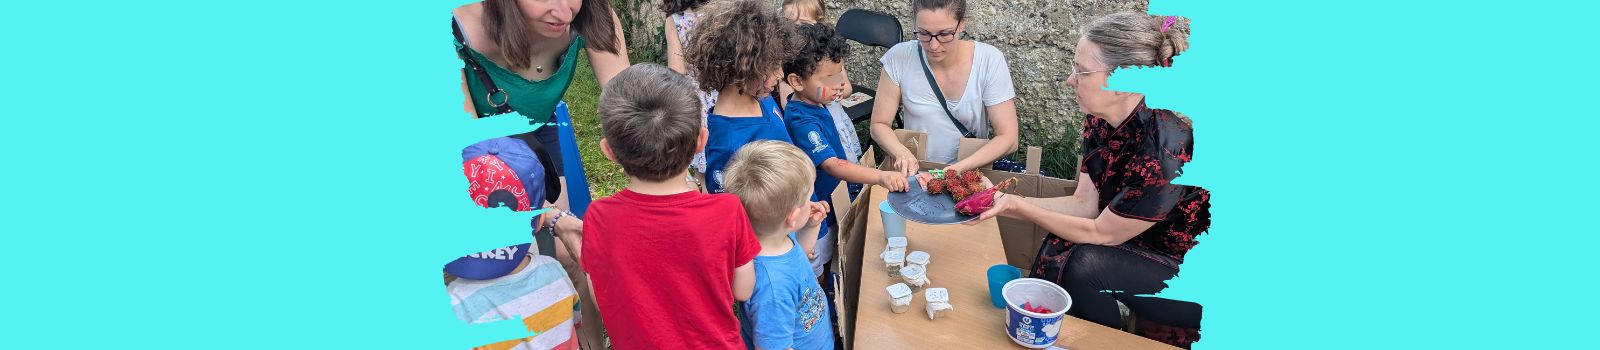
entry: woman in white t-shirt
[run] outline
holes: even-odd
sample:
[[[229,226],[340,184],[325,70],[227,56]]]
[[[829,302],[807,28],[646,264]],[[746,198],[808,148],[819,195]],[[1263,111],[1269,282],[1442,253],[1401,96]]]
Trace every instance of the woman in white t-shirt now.
[[[950,170],[968,170],[981,168],[1015,151],[1018,144],[1018,126],[1014,102],[1015,93],[1007,64],[999,50],[990,45],[970,40],[957,40],[966,25],[966,0],[913,0],[915,40],[895,45],[880,60],[883,65],[872,115],[871,135],[878,145],[891,156],[897,169],[910,176],[918,170],[918,161],[911,150],[898,142],[891,126],[896,112],[904,108],[903,119],[905,129],[927,132],[927,161],[951,164]],[[962,132],[946,113],[945,107],[976,138],[987,138],[991,141],[965,159],[956,159]],[[942,91],[945,101],[939,100],[923,69],[924,55],[928,67]]]

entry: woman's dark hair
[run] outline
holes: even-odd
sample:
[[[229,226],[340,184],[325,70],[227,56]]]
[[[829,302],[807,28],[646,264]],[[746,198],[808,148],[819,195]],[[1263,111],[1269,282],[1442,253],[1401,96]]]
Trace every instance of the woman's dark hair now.
[[[929,11],[944,9],[950,10],[958,21],[966,19],[967,5],[965,0],[913,0],[913,16],[918,12],[926,10]]]
[[[483,26],[500,50],[511,70],[520,70],[528,68],[531,57],[533,30],[516,0],[484,0]],[[611,53],[620,53],[619,39],[616,35],[610,0],[583,0],[582,7],[572,20],[571,28],[586,39],[588,47]]]
[[[849,46],[836,32],[831,26],[823,23],[814,23],[799,26],[798,33],[804,44],[797,54],[787,61],[783,67],[785,75],[794,74],[804,79],[814,74],[820,62],[825,59],[831,62],[840,63],[845,59],[849,51]]]
[[[669,15],[677,14],[686,11],[695,9],[708,0],[663,0],[661,7],[664,14]]]
[[[702,90],[715,91],[740,84],[747,88],[762,84],[768,75],[780,69],[801,45],[792,21],[784,18],[764,0],[719,0],[706,5],[702,10],[701,20],[691,32],[684,51],[685,62]]]

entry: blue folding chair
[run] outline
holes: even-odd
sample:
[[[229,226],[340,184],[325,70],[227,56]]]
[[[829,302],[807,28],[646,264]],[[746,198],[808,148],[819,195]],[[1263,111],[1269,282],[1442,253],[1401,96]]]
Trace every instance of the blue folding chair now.
[[[562,172],[566,179],[567,195],[570,210],[580,218],[584,216],[587,207],[592,200],[590,193],[590,187],[586,178],[586,171],[583,166],[570,116],[568,105],[562,100],[555,109],[555,118],[557,123],[561,153],[564,160]]]

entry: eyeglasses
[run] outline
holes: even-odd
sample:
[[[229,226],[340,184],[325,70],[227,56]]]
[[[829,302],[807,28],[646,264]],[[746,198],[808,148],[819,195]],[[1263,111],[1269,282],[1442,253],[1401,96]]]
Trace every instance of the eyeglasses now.
[[[937,34],[926,32],[927,31],[917,30],[915,35],[919,41],[926,43],[936,39],[941,43],[949,43],[955,40],[959,33],[952,31],[944,31]]]
[[[1113,69],[1108,69],[1094,70],[1081,72],[1077,71],[1077,67],[1073,67],[1071,73],[1070,71],[1069,76],[1080,75],[1084,75],[1102,72],[1109,72]]]

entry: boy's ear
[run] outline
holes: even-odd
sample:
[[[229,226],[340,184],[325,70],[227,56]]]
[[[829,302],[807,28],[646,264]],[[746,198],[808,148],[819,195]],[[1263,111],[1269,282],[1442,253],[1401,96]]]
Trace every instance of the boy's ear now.
[[[809,213],[806,206],[801,207],[791,211],[787,217],[786,217],[784,222],[788,231],[793,231],[797,230],[806,224],[807,216]]]
[[[703,152],[706,145],[707,145],[709,132],[706,127],[700,127],[699,132],[695,149],[697,153]],[[602,147],[603,145],[604,139],[602,139]],[[606,150],[603,146],[602,151]],[[610,157],[609,153],[606,154]]]
[[[785,80],[788,85],[795,91],[802,91],[804,87],[803,84],[803,79],[796,74],[791,73],[786,75]]]
[[[614,163],[617,163],[616,157],[614,155],[607,142],[607,139],[603,138],[599,141],[599,147],[603,154],[606,158]],[[702,133],[701,141],[704,141],[704,133]]]

